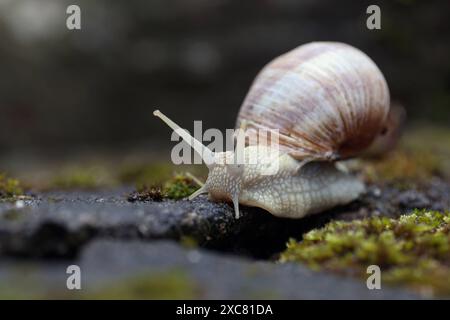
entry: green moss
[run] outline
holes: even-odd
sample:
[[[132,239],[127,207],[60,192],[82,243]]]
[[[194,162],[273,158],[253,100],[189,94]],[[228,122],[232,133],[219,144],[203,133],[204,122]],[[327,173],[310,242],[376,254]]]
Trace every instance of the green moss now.
[[[4,174],[0,174],[0,198],[11,198],[22,195],[23,194],[23,190],[21,186],[19,181],[15,179],[9,178]]]
[[[302,241],[290,240],[285,251],[281,254],[280,261],[285,262],[291,261],[302,262],[317,270],[328,270],[340,273],[351,274],[367,278],[366,269],[368,265],[377,264],[382,269],[382,281],[392,284],[402,284],[418,290],[441,295],[450,295],[450,212],[444,213],[433,211],[417,211],[411,214],[402,216],[398,219],[391,219],[383,217],[376,217],[348,222],[337,221],[331,222],[321,229],[316,229],[305,234]]]
[[[185,174],[178,173],[180,174],[174,174],[172,178],[165,182],[163,186],[155,185],[148,187],[144,185],[139,188],[128,196],[128,201],[132,202],[137,201],[161,201],[164,199],[172,199],[176,200],[184,198],[189,196],[199,188],[198,184],[190,177]]]
[[[136,276],[130,278],[111,285],[108,285],[99,290],[83,295],[83,298],[94,299],[193,299],[197,297],[198,291],[194,282],[183,272],[175,270],[159,274],[143,274]]]
[[[181,174],[176,174],[171,180],[167,181],[164,185],[163,192],[166,197],[172,199],[181,199],[189,196],[200,187],[190,178],[185,175]]]

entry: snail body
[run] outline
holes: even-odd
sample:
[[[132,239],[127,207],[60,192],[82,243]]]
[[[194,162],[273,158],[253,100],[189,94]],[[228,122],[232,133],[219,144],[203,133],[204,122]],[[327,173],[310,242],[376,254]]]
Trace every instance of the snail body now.
[[[239,211],[238,204],[263,208],[275,216],[289,218],[299,218],[309,214],[320,212],[340,204],[345,204],[357,198],[364,190],[364,185],[359,179],[336,168],[333,162],[311,162],[304,164],[287,154],[278,155],[277,159],[272,159],[279,151],[268,147],[265,151],[255,150],[257,146],[249,146],[244,149],[245,164],[241,168],[231,164],[216,164],[210,171],[206,183],[199,192],[208,192],[210,197],[214,200],[232,201],[235,205],[235,211],[237,218]],[[276,163],[276,174],[260,174],[269,171],[267,167]],[[257,154],[267,159],[260,159],[255,164],[250,158]],[[234,155],[230,152],[227,156],[229,161]]]
[[[191,199],[202,193],[208,193],[212,201],[233,201],[236,217],[239,217],[239,204],[260,207],[279,217],[298,218],[353,201],[364,192],[364,185],[360,180],[336,167],[336,161],[357,156],[367,148],[383,128],[389,111],[389,91],[382,73],[369,57],[357,49],[343,43],[323,42],[313,42],[299,47],[275,59],[262,69],[252,85],[242,105],[235,126],[254,133],[270,130],[278,130],[279,139],[276,146],[263,145],[258,137],[247,140],[247,145],[242,151],[243,163],[234,161],[239,150],[214,153],[158,111],[154,112],[201,155],[209,169],[209,175],[204,185],[190,197]],[[266,174],[274,166],[273,174]]]

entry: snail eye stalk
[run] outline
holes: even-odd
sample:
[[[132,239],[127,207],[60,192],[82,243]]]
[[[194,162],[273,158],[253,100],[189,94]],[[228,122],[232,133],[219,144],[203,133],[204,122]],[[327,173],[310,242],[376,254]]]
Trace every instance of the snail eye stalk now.
[[[154,116],[158,117],[171,128],[187,143],[201,156],[206,165],[210,168],[214,164],[215,156],[213,152],[205,146],[199,141],[190,135],[186,130],[182,128],[158,110],[155,110],[153,113]]]

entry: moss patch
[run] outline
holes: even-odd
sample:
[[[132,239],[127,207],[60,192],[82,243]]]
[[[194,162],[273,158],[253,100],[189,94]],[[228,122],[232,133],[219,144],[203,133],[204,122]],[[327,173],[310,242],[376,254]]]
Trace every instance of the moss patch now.
[[[174,175],[171,179],[165,182],[163,186],[154,185],[149,187],[143,186],[133,193],[128,196],[128,201],[132,202],[137,201],[161,201],[165,198],[178,200],[187,197],[197,190],[199,187],[192,178],[184,174],[179,173]]]
[[[290,240],[285,251],[281,254],[280,261],[284,262],[293,261],[305,263],[315,270],[326,270],[363,277],[367,277],[366,268],[373,264],[378,265],[381,269],[383,283],[405,285],[413,289],[429,294],[450,296],[450,212],[444,213],[433,211],[416,211],[409,215],[404,215],[397,219],[392,219],[381,217],[375,217],[350,222],[334,221],[322,228],[313,230],[305,234],[302,241]]]
[[[185,175],[181,174],[176,174],[173,178],[165,183],[163,191],[166,197],[172,199],[181,199],[189,196],[196,191],[199,187],[193,180]]]
[[[184,272],[175,270],[159,274],[142,274],[105,287],[92,293],[85,294],[82,298],[95,299],[191,299],[198,298],[198,291],[195,284]]]
[[[14,197],[18,196],[23,195],[23,190],[21,186],[19,181],[15,179],[9,178],[4,174],[0,174],[0,199],[14,198]]]

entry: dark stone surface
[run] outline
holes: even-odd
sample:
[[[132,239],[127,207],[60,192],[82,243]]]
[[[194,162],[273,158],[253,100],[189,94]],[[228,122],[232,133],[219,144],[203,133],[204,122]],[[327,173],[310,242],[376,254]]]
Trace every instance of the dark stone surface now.
[[[26,206],[19,208],[15,203],[4,203],[0,205],[0,217],[3,221],[0,225],[0,251],[4,254],[40,256],[55,256],[70,257],[76,254],[79,248],[87,241],[95,237],[134,238],[154,239],[161,238],[172,238],[177,239],[186,234],[192,236],[200,242],[207,242],[213,239],[219,239],[238,223],[243,223],[245,219],[235,220],[229,207],[225,204],[213,204],[204,200],[199,200],[194,202],[182,201],[167,201],[159,203],[129,203],[126,198],[124,190],[109,193],[85,193],[81,192],[63,193],[53,193],[34,200],[24,201]]]
[[[324,225],[332,219],[349,220],[377,215],[395,217],[408,212],[418,206],[432,209],[449,208],[450,186],[443,181],[433,179],[427,186],[401,190],[389,185],[378,186],[372,185],[361,199],[343,207],[296,220],[276,218],[261,209],[241,207],[241,219],[235,219],[232,207],[226,203],[214,203],[201,196],[194,200],[152,202],[128,201],[129,189],[90,191],[55,192],[39,195],[30,200],[0,203],[0,295],[20,297],[78,298],[107,286],[144,273],[150,277],[156,277],[164,271],[181,270],[196,287],[195,293],[197,298],[286,298],[323,299],[344,298],[376,299],[380,298],[395,299],[414,298],[408,291],[386,289],[369,291],[366,287],[365,281],[314,272],[299,264],[279,264],[272,262],[284,248],[288,239],[292,237],[300,239],[305,232]],[[84,290],[81,294],[66,290],[66,267],[72,263],[82,266]],[[198,243],[197,249],[186,249],[166,239],[179,240],[183,243]]]
[[[125,283],[136,275],[154,277],[175,270],[182,270],[196,289],[194,298],[225,299],[405,299],[418,298],[413,294],[387,287],[377,290],[367,290],[365,279],[359,280],[315,272],[297,264],[277,264],[218,254],[200,249],[187,249],[169,241],[156,241],[149,243],[138,241],[118,241],[98,240],[88,245],[78,260],[65,263],[32,262],[28,261],[17,262],[5,261],[0,262],[0,283],[13,278],[18,269],[27,270],[25,279],[33,279],[34,293],[56,298],[76,298],[118,283]],[[82,278],[82,290],[78,292],[66,290],[66,267],[74,263],[80,266]]]
[[[175,267],[187,272],[190,278],[195,280],[202,289],[202,296],[207,298],[230,299],[263,298],[265,293],[269,298],[310,299],[356,298],[364,299],[383,298],[410,298],[414,296],[403,292],[387,289],[379,291],[368,290],[365,281],[357,281],[347,278],[342,278],[314,272],[297,264],[282,265],[266,262],[256,262],[244,259],[194,249],[188,250],[182,248],[174,243],[162,242],[147,244],[136,242],[125,243],[106,241],[100,241],[88,246],[83,254],[81,259],[82,267],[94,271],[86,276],[88,281],[106,283],[112,280],[147,270],[162,271]]]
[[[0,254],[17,256],[38,257],[59,257],[68,258],[75,257],[86,243],[95,238],[134,239],[180,239],[187,236],[203,247],[264,259],[271,257],[284,249],[286,241],[291,237],[300,239],[303,233],[323,225],[332,219],[350,220],[376,215],[396,217],[417,207],[444,210],[449,208],[450,186],[444,182],[432,181],[428,187],[402,191],[390,186],[370,186],[366,195],[349,205],[300,219],[279,219],[258,208],[241,208],[241,219],[235,219],[231,205],[224,203],[214,203],[207,200],[206,196],[201,196],[192,202],[185,200],[178,201],[168,200],[160,202],[128,202],[127,196],[131,190],[123,189],[95,192],[54,192],[39,196],[32,200],[26,200],[21,203],[0,203]]]
[[[401,193],[398,198],[400,206],[408,208],[408,207],[421,208],[425,208],[430,207],[430,202],[428,198],[423,194],[415,190],[409,190]]]

